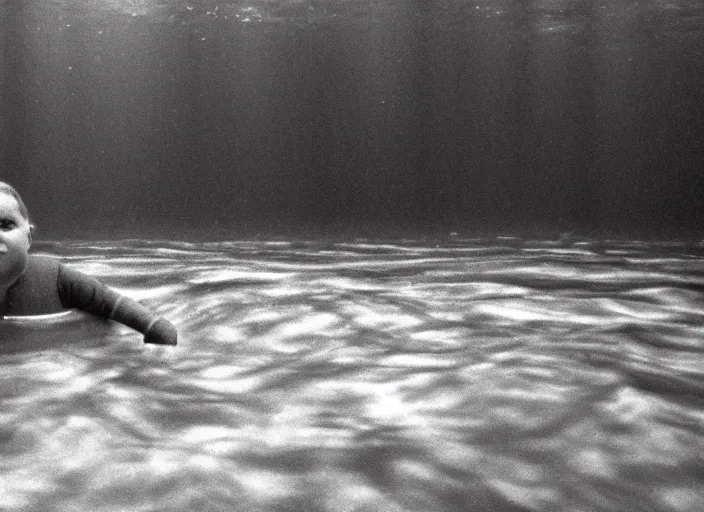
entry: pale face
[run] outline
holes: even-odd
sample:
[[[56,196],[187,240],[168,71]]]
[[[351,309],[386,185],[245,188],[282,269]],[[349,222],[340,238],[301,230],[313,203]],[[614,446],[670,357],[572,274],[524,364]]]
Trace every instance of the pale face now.
[[[29,248],[31,244],[31,232],[29,222],[22,217],[16,199],[10,195],[0,192],[0,292],[4,291],[18,279],[26,268]]]

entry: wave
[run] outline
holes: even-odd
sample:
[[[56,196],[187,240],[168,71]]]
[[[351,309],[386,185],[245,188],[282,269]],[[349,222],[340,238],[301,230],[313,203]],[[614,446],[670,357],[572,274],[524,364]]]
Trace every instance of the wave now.
[[[703,244],[587,240],[548,242],[519,239],[384,242],[256,241],[204,243],[153,241],[42,243],[38,248],[134,297],[173,320],[181,335],[175,349],[143,345],[138,333],[69,315],[26,331],[13,352],[0,356],[0,450],[3,455],[2,510],[343,510],[465,511],[471,503],[472,510],[693,511],[702,509],[698,467],[704,402]],[[62,343],[51,346],[38,334]]]

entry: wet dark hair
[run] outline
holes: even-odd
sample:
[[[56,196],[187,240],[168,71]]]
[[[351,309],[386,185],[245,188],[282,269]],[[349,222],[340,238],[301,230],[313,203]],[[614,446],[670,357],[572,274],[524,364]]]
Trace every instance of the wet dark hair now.
[[[0,181],[0,193],[5,193],[13,197],[16,201],[18,205],[20,213],[24,219],[31,223],[28,210],[22,199],[20,195],[15,188],[8,184],[4,182]]]

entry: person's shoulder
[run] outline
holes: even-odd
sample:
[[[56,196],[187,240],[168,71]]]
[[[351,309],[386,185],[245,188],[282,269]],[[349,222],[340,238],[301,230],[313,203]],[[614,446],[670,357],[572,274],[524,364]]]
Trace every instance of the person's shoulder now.
[[[30,265],[34,267],[48,267],[50,268],[57,267],[61,264],[60,260],[52,256],[43,254],[28,254],[28,266]]]
[[[48,255],[40,254],[29,254],[25,274],[32,275],[51,273],[49,274],[56,274],[62,265],[59,259]]]
[[[8,292],[8,300],[11,305],[10,314],[19,316],[38,315],[56,312],[63,310],[58,293],[58,279],[60,264],[58,259],[43,255],[28,255],[27,264],[23,273]]]

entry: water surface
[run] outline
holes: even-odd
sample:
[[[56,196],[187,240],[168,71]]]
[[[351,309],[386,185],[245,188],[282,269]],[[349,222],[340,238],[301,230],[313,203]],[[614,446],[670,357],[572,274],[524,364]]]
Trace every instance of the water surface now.
[[[342,242],[247,241],[197,244],[153,241],[40,243],[36,250],[60,257],[71,266],[94,275],[173,320],[182,335],[176,348],[148,346],[132,331],[75,315],[6,321],[0,348],[0,508],[4,511],[379,511],[437,512],[470,511],[698,511],[704,509],[702,443],[704,428],[704,251],[701,244],[585,240],[541,241],[514,238],[463,240],[446,241]]]

